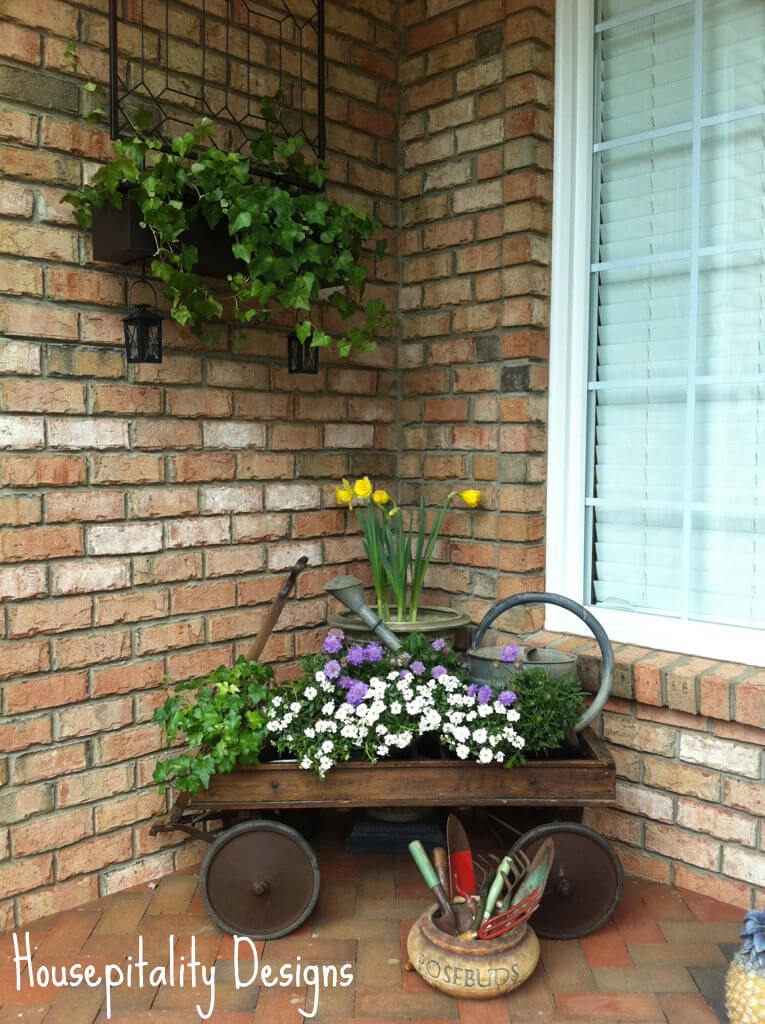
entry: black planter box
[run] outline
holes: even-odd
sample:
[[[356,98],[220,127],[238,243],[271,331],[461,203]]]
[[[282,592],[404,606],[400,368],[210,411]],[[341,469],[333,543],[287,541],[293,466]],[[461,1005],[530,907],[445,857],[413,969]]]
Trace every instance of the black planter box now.
[[[121,210],[108,203],[93,212],[92,231],[93,259],[99,262],[125,264],[151,260],[155,252],[153,237],[149,229],[140,227],[141,213],[133,200],[125,199]],[[223,278],[244,268],[242,262],[233,257],[226,222],[222,222],[213,230],[201,219],[194,222],[186,233],[185,240],[197,247],[199,256],[195,272],[203,276]]]

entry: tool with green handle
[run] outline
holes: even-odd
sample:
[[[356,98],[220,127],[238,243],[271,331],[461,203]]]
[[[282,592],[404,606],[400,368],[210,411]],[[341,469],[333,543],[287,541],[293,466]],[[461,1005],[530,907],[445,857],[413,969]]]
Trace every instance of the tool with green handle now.
[[[495,877],[489,889],[484,907],[482,919],[483,923],[491,917],[494,908],[505,886],[505,877],[510,869],[512,862],[511,856],[507,855],[499,864]]]
[[[443,932],[453,935],[457,935],[457,923],[455,914],[450,904],[445,891],[431,862],[422,844],[418,839],[409,844],[409,850],[425,882],[434,895],[441,909],[441,914],[433,918],[433,923]]]

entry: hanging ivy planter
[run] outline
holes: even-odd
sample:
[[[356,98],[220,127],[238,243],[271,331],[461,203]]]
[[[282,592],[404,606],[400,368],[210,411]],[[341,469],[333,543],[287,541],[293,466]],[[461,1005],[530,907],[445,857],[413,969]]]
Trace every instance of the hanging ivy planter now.
[[[146,259],[170,303],[170,317],[203,339],[209,332],[208,323],[227,315],[226,305],[240,323],[249,324],[266,319],[271,303],[297,312],[296,336],[301,344],[319,348],[335,343],[340,354],[375,349],[378,334],[393,325],[380,298],[363,299],[368,273],[365,261],[366,253],[383,255],[385,239],[372,240],[383,226],[363,211],[331,201],[322,190],[326,176],[323,165],[305,161],[301,137],[280,140],[266,131],[251,143],[250,154],[226,153],[209,144],[213,125],[209,119],[200,119],[193,130],[173,139],[168,150],[159,139],[141,136],[114,142],[114,157],[96,172],[91,183],[65,196],[81,226],[93,229],[94,256],[115,263]],[[343,335],[331,337],[310,315],[320,300],[321,289],[340,286],[327,300],[349,324]],[[224,295],[203,280],[207,275],[225,277]],[[266,100],[262,111],[268,122],[274,119],[273,108]],[[257,169],[267,167],[272,177],[257,180]]]

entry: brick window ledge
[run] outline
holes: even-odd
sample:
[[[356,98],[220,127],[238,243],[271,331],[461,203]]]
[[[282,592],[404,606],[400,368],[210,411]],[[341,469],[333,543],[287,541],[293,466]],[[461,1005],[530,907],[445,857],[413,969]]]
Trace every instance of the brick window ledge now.
[[[614,808],[587,809],[583,820],[614,841],[627,873],[697,891],[739,906],[765,908],[765,670],[738,663],[717,661],[616,643],[612,696],[594,727],[608,745],[617,767],[617,802]],[[596,643],[586,638],[540,630],[525,640],[577,654],[580,677],[586,689],[594,692],[599,682],[600,654]]]

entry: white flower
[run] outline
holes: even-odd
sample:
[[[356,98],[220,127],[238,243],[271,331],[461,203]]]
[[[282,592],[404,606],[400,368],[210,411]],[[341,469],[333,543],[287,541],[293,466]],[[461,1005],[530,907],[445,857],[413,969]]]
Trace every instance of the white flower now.
[[[283,698],[281,696],[277,696],[273,698],[272,704],[275,708],[276,707],[280,706],[283,702]]]
[[[479,728],[474,731],[473,736],[474,739],[477,744],[484,744],[487,739],[487,730],[484,728]]]
[[[334,712],[335,706],[333,701],[328,701],[323,705],[321,710],[323,715],[329,715]]]
[[[327,678],[324,672],[320,670],[315,673],[315,681],[320,684],[323,684],[327,682]]]
[[[386,756],[389,752],[389,747],[384,744],[380,744],[376,749],[376,753],[380,756]]]
[[[484,763],[490,763],[493,758],[493,754],[490,748],[484,747],[480,750],[478,758],[479,762]]]
[[[356,716],[360,718],[365,716],[368,711],[367,705],[363,702],[362,702],[356,706]]]
[[[325,740],[321,745],[321,751],[326,754],[332,752],[334,748],[334,743],[330,740]]]
[[[312,727],[306,727],[304,731],[305,736],[309,738],[314,738],[316,734],[316,730]]]
[[[308,756],[305,756],[300,763],[300,767],[305,770],[310,770],[312,762]]]
[[[492,712],[491,706],[487,704],[483,705],[478,705],[477,711],[479,716],[483,718],[488,717]]]
[[[395,716],[400,715],[402,711],[402,704],[398,701],[393,701],[390,706],[390,712]]]
[[[469,755],[469,747],[463,744],[459,744],[456,749],[457,756],[461,759],[467,759]]]
[[[316,697],[318,692],[315,687],[307,687],[304,691],[304,695],[307,700],[312,700]]]
[[[505,757],[504,753],[501,751],[496,751],[494,757],[496,762],[501,763],[504,761]]]
[[[302,706],[299,702],[295,701],[290,704],[290,710],[296,714],[300,712],[302,708]]]
[[[387,677],[388,681],[395,681],[399,676],[399,671],[395,670],[388,673]]]

